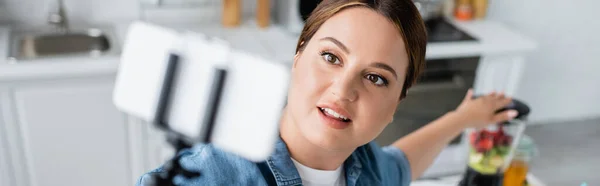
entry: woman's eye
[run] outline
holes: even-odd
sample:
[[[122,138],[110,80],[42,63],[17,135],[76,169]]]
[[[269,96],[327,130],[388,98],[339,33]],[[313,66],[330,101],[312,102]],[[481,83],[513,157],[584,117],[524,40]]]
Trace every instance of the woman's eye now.
[[[386,86],[388,85],[388,81],[384,78],[378,75],[370,74],[368,74],[364,77],[366,78],[370,81],[377,86]]]
[[[326,52],[322,52],[321,55],[324,60],[329,63],[334,64],[340,64],[339,58],[333,54]]]

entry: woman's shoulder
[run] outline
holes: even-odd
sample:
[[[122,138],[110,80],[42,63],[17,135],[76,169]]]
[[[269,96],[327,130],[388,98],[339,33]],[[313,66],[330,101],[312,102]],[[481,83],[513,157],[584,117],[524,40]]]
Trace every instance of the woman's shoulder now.
[[[176,180],[177,184],[175,185],[225,185],[238,184],[242,183],[244,185],[261,185],[262,179],[257,179],[257,176],[262,176],[255,163],[247,160],[234,154],[226,152],[210,144],[197,144],[191,148],[184,150],[179,153],[181,166],[188,171],[198,172],[202,175],[200,177],[188,180]],[[143,185],[151,181],[151,176],[166,171],[161,167],[158,168],[143,175],[139,180],[138,185]]]
[[[356,149],[356,150],[353,154],[362,165],[363,169],[367,169],[366,174],[372,173],[376,175],[367,175],[367,177],[378,177],[380,182],[384,185],[395,183],[391,185],[397,185],[397,183],[402,183],[399,185],[409,185],[411,172],[410,171],[410,165],[403,151],[391,145],[382,147],[375,142],[371,142]]]
[[[366,162],[380,160],[383,152],[382,150],[383,148],[373,141],[368,143],[357,148],[353,153],[353,154],[358,156],[358,159],[364,162],[365,160]]]

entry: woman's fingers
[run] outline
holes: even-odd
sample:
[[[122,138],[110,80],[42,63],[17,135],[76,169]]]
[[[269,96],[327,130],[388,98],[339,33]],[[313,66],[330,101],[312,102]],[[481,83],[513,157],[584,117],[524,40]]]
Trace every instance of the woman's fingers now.
[[[508,97],[507,98],[503,98],[502,101],[501,106],[502,104],[502,107],[508,106],[512,101],[512,98]]]
[[[497,92],[496,91],[492,91],[489,95],[489,97],[494,98],[496,98],[497,94]]]
[[[496,98],[498,99],[502,99],[506,98],[504,94],[504,93],[501,92],[497,94]]]
[[[462,102],[466,102],[472,99],[473,95],[473,89],[471,88],[469,89],[468,90]]]
[[[511,98],[506,96],[504,93],[500,92],[493,91],[486,96],[486,102],[495,109],[497,110],[502,108],[508,105],[512,100]]]
[[[502,112],[495,115],[492,120],[493,123],[498,123],[510,120],[517,116],[518,114],[519,113],[515,110],[508,110],[503,112]]]
[[[496,100],[495,101],[495,106],[494,104],[495,109],[502,109],[502,108],[507,106],[511,103],[512,99],[509,97],[502,97],[504,98],[499,98]]]

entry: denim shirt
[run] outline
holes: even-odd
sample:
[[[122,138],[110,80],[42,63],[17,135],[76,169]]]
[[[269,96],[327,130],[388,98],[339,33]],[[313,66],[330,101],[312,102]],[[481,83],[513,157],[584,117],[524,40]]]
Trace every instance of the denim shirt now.
[[[178,177],[173,181],[177,185],[200,185],[204,186],[221,185],[258,185],[262,186],[267,184],[256,163],[250,161],[230,153],[225,152],[217,148],[210,144],[198,144],[191,148],[184,150],[178,154],[181,158],[180,163],[184,169],[200,172],[201,176],[196,178],[186,180],[182,177]],[[377,146],[373,141],[369,143],[357,148],[344,163],[344,167],[347,186],[364,185],[374,186],[375,185],[393,185],[408,186],[411,180],[410,165],[404,153],[399,149],[393,146],[381,147]],[[266,161],[273,175],[278,186],[302,185],[302,180],[291,158],[287,146],[280,138],[276,144],[274,152]],[[164,171],[161,167],[143,175],[138,181],[137,186],[146,185],[151,179],[151,175]]]

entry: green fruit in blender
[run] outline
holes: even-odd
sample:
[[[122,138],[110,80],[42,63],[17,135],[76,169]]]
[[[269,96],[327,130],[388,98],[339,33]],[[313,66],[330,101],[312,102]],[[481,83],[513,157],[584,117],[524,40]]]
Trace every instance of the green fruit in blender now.
[[[476,171],[483,174],[493,174],[497,173],[497,167],[486,165],[485,165],[478,163],[470,163],[469,166]]]
[[[504,162],[504,159],[502,157],[498,156],[495,156],[491,158],[489,164],[490,162],[490,165],[497,167],[502,166]]]
[[[483,158],[484,157],[482,153],[474,153],[470,155],[469,160],[470,163],[480,163]]]
[[[492,157],[497,155],[498,153],[498,152],[497,148],[492,148],[489,152],[488,150],[487,156],[488,156]]]
[[[504,146],[499,146],[495,149],[497,149],[499,155],[502,156],[506,156],[504,155],[508,154],[508,148],[509,150],[508,146],[506,146],[502,145]]]

